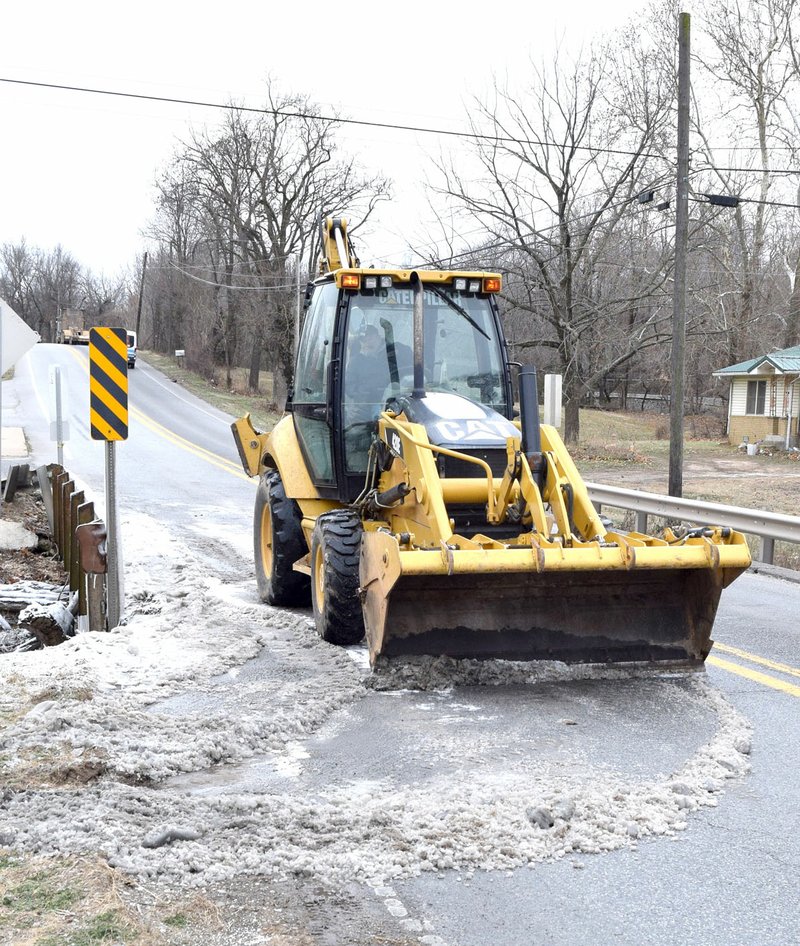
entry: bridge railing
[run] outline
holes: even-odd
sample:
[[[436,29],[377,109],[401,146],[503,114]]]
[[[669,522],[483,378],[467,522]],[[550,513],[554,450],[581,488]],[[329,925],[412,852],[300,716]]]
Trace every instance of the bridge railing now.
[[[800,544],[800,517],[738,507],[692,499],[679,498],[587,482],[590,498],[599,511],[604,506],[632,510],[636,515],[636,530],[646,534],[649,516],[654,515],[700,525],[724,525],[748,535],[756,535],[761,539],[758,560],[767,564],[773,564],[775,540]]]

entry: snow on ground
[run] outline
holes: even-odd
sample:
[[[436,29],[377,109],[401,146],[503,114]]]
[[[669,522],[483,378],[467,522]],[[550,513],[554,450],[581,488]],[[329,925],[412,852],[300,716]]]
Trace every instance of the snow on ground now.
[[[391,685],[364,668],[363,653],[333,648],[317,639],[307,613],[266,608],[257,601],[250,566],[214,537],[178,536],[144,513],[125,517],[127,623],[108,634],[82,633],[59,647],[0,657],[0,764],[7,788],[0,795],[0,844],[40,853],[100,852],[115,866],[138,875],[185,883],[206,883],[242,875],[305,876],[334,885],[357,879],[378,883],[424,871],[506,869],[554,858],[612,850],[685,829],[692,812],[715,805],[726,783],[749,770],[750,726],[702,676],[682,686],[664,684],[670,707],[712,718],[711,737],[671,772],[635,777],[603,764],[567,765],[529,753],[499,766],[475,764],[463,780],[441,772],[423,780],[377,778],[371,783],[326,774],[312,793],[285,779],[276,790],[197,795],[175,790],[164,779],[265,755],[290,774],[315,761],[303,744],[359,701],[380,698],[374,689]],[[435,660],[422,670],[401,675],[400,685],[435,688],[467,683],[536,685],[539,679],[568,681],[576,672],[559,666],[547,672],[503,664],[454,666]],[[247,662],[258,655],[261,672],[253,677]],[[100,776],[80,786],[81,772]]]

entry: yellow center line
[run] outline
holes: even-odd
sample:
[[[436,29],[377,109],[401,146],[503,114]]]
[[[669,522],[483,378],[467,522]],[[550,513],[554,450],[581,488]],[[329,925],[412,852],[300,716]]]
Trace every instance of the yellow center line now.
[[[773,670],[800,678],[800,669],[778,662],[770,660],[737,648],[715,642],[714,645],[714,651],[719,651],[769,668]]]
[[[255,482],[233,463],[226,458],[214,454],[171,432],[141,412],[137,410],[134,415],[137,421],[141,423],[158,436],[170,442],[174,445],[235,476],[248,482]]]
[[[70,354],[81,366],[88,376],[89,373],[88,348],[86,349],[87,353],[87,357],[85,358],[79,354],[74,345],[69,345],[68,350]]]
[[[186,439],[170,430],[137,408],[132,408],[131,413],[134,417],[149,426],[151,430],[176,443],[185,445],[195,451],[204,454],[213,462],[229,465],[232,471],[239,472],[241,468],[240,464],[206,449]]]
[[[800,698],[800,686],[776,678],[756,670],[713,656],[708,656],[706,663],[735,674],[773,689],[779,690],[792,696]]]
[[[130,408],[130,413],[135,419],[160,437],[215,466],[239,478],[247,481],[255,485],[255,481],[245,474],[237,463],[214,453],[174,433],[137,408]],[[84,358],[71,348],[70,351],[88,376],[89,366],[88,359]]]

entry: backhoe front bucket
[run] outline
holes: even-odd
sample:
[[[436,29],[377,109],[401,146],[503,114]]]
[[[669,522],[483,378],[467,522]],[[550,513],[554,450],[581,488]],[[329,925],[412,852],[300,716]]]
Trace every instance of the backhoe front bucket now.
[[[611,567],[608,562],[592,567],[583,559],[577,568],[569,568],[569,552],[562,554],[556,567],[548,570],[537,550],[502,549],[479,552],[402,551],[387,533],[366,534],[362,545],[361,580],[365,619],[371,662],[410,655],[444,655],[456,658],[565,661],[569,663],[648,662],[673,666],[701,666],[712,646],[711,632],[721,592],[749,563],[746,550],[724,547],[717,550],[731,561],[728,567],[708,564],[692,566],[665,548],[664,565],[670,560],[679,567]]]

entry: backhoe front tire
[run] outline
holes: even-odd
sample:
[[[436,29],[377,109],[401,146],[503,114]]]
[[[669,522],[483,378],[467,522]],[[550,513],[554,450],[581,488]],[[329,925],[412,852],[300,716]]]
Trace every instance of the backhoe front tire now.
[[[311,569],[312,605],[317,631],[323,640],[338,645],[356,644],[363,639],[365,632],[361,602],[358,594],[359,582],[359,563],[362,527],[359,515],[345,508],[318,516],[312,536],[311,553]]]
[[[310,582],[307,575],[293,570],[293,564],[308,552],[301,525],[301,514],[294,500],[287,498],[279,472],[273,470],[262,475],[257,490],[254,514],[254,555],[257,584],[261,600],[272,605],[285,606],[308,606],[310,598]]]

